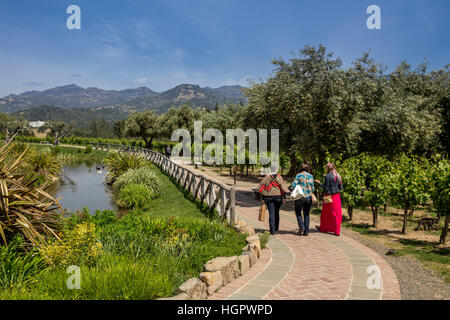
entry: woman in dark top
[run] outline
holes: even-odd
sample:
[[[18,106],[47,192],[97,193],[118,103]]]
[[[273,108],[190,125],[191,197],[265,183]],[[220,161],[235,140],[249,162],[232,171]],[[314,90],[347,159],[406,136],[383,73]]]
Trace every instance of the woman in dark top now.
[[[327,173],[323,185],[319,180],[315,180],[324,190],[324,194],[323,205],[320,222],[320,226],[316,226],[317,229],[322,232],[331,232],[338,236],[340,235],[340,228],[342,220],[342,213],[340,193],[342,189],[342,179],[335,168],[334,164],[328,163],[326,166]]]

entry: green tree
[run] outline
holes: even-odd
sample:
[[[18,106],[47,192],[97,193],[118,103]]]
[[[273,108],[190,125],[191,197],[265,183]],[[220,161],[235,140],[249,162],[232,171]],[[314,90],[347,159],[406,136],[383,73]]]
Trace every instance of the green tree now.
[[[144,110],[146,111],[132,113],[126,120],[124,126],[125,134],[132,137],[139,137],[143,139],[145,143],[145,147],[151,150],[153,139],[159,135],[161,130],[158,123],[159,116],[152,110]]]
[[[344,204],[346,204],[350,221],[353,217],[353,208],[361,203],[361,195],[364,184],[364,176],[361,170],[361,159],[357,157],[353,157],[346,160],[340,165],[339,170],[343,183],[342,199]]]
[[[373,107],[367,110],[363,116],[364,121],[361,126],[361,146],[362,151],[374,152],[393,155],[404,153],[422,153],[435,149],[438,145],[438,138],[442,130],[442,117],[439,107],[444,91],[442,83],[442,72],[434,73],[427,72],[426,62],[413,71],[406,62],[402,62],[393,72],[383,78],[384,85]]]
[[[333,58],[333,53],[329,53],[323,45],[316,48],[309,45],[299,52],[301,56],[292,58],[288,61],[281,59],[272,61],[275,66],[274,75],[268,78],[265,82],[255,83],[249,88],[243,90],[248,99],[248,109],[242,123],[247,127],[260,127],[280,129],[280,151],[284,152],[290,159],[291,165],[290,175],[295,175],[298,153],[305,160],[310,160],[314,169],[324,162],[327,152],[335,155],[349,149],[348,142],[357,136],[354,132],[354,119],[363,105],[355,89],[353,78],[349,77],[349,73],[342,69],[342,61],[338,58]]]
[[[445,244],[448,233],[449,224],[450,220],[450,161],[443,159],[438,159],[433,167],[432,172],[432,179],[431,198],[432,198],[439,217],[445,216],[445,220],[440,239],[440,244]]]
[[[72,131],[75,126],[73,123],[68,124],[68,123],[61,121],[48,121],[45,125],[45,129],[50,129],[50,135],[54,137],[53,145],[59,145],[61,139],[62,139],[66,136]]]
[[[363,173],[364,179],[365,192],[363,194],[365,201],[370,205],[373,217],[373,227],[376,228],[378,220],[378,210],[380,206],[385,204],[389,196],[389,190],[390,178],[388,174],[389,170],[389,163],[385,157],[377,156],[372,156],[365,154],[359,155],[361,171]]]
[[[23,131],[27,123],[25,120],[3,113],[0,113],[0,132],[5,135],[5,142],[8,143],[12,142],[17,135]]]
[[[192,108],[188,105],[182,105],[178,107],[172,107],[165,113],[161,116],[158,123],[161,129],[161,133],[163,137],[170,139],[174,130],[179,129],[188,129],[192,136],[194,127],[194,121],[200,119],[200,111]]]
[[[425,204],[429,197],[429,178],[425,169],[418,159],[414,157],[403,154],[397,158],[390,170],[390,182],[388,187],[390,188],[390,200],[396,205],[403,207],[404,213],[402,232],[403,234],[407,234],[407,229],[408,211],[411,210],[410,216],[418,205]]]

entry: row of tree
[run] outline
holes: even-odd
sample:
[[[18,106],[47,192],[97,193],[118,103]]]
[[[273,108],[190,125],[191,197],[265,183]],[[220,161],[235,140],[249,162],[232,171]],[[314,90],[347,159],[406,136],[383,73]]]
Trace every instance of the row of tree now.
[[[373,227],[377,227],[378,211],[381,206],[389,204],[403,208],[403,222],[402,233],[406,234],[408,218],[412,216],[415,209],[421,206],[425,206],[430,199],[437,211],[438,217],[445,216],[445,223],[441,238],[441,243],[445,243],[450,217],[450,162],[440,156],[434,156],[429,159],[423,157],[400,155],[390,160],[385,156],[375,156],[364,153],[341,162],[337,161],[344,184],[343,201],[346,205],[350,219],[352,219],[353,208],[357,206],[370,206],[373,217]]]

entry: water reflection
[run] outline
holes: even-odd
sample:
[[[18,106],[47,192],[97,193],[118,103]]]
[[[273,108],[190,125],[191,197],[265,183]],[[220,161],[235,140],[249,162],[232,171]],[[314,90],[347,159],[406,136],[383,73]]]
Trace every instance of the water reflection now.
[[[94,214],[96,210],[115,209],[112,201],[110,189],[104,184],[104,179],[107,172],[101,163],[87,161],[85,162],[79,162],[64,166],[63,171],[63,183],[56,193],[56,197],[63,197],[60,201],[63,208],[73,211],[85,207],[89,207],[91,214]]]

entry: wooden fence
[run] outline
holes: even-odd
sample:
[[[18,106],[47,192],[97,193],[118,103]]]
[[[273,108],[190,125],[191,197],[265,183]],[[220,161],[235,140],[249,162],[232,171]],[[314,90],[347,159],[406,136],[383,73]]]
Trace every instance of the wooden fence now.
[[[220,217],[227,220],[232,225],[235,219],[235,188],[213,180],[209,177],[200,173],[195,173],[191,170],[181,165],[176,163],[160,153],[141,147],[102,143],[90,143],[95,150],[122,152],[133,154],[137,154],[154,163],[158,166],[178,183],[183,189],[187,190],[193,195],[194,199],[199,199],[199,202],[206,203],[209,208],[217,211]]]

